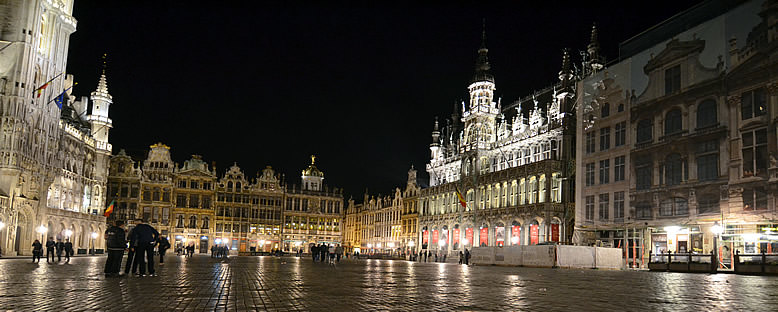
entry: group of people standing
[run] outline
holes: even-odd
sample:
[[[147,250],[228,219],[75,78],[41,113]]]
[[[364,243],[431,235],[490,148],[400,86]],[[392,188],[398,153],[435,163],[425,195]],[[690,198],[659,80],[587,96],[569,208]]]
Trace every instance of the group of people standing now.
[[[55,262],[54,259],[55,253],[57,257],[56,261],[58,264],[61,260],[63,252],[65,253],[65,263],[69,263],[70,258],[73,254],[73,247],[72,243],[68,239],[64,242],[59,238],[55,243],[53,237],[49,237],[45,245],[46,249],[46,255],[47,263],[50,263],[49,259],[51,259],[51,262]],[[33,250],[33,263],[40,262],[40,257],[43,252],[43,246],[40,241],[36,239],[32,244]]]
[[[193,244],[189,244],[188,246],[184,247],[177,247],[176,250],[177,255],[179,255],[180,256],[183,251],[184,253],[184,255],[188,257],[192,257],[195,251],[195,245]]]
[[[156,276],[156,272],[154,268],[154,250],[157,246],[160,257],[160,265],[163,265],[166,250],[170,248],[168,240],[164,237],[160,237],[159,232],[142,219],[137,219],[137,225],[126,235],[124,221],[120,220],[116,221],[115,225],[108,228],[105,233],[106,244],[108,252],[108,257],[104,271],[107,277],[125,276],[129,274],[131,269],[134,275],[139,276],[145,276],[147,272],[152,276]],[[128,255],[124,270],[124,274],[120,274],[120,269],[123,255],[126,248],[128,251]]]
[[[228,254],[229,248],[225,245],[222,246],[214,245],[211,248],[211,257],[214,258],[226,258]]]
[[[428,262],[428,259],[432,261],[434,256],[434,262],[446,262],[447,253],[443,253],[440,257],[436,252],[432,252],[428,250],[426,251],[420,251],[417,260],[420,262]],[[459,264],[465,264],[465,265],[469,264],[470,255],[470,251],[468,249],[464,249],[464,252],[459,250]]]
[[[321,262],[325,262],[325,260],[329,260],[331,262],[339,262],[343,254],[343,249],[339,243],[337,246],[323,244],[311,246],[311,254],[314,262],[320,261]]]

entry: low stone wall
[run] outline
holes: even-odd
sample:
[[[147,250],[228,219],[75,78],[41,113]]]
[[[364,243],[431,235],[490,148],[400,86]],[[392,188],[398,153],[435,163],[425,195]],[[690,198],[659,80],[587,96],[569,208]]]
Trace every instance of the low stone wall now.
[[[470,262],[475,265],[495,265],[518,266],[550,268],[555,267],[580,269],[581,268],[616,269],[622,269],[623,265],[621,253],[621,249],[596,247],[557,245],[535,245],[530,246],[488,247],[476,247],[472,249]]]

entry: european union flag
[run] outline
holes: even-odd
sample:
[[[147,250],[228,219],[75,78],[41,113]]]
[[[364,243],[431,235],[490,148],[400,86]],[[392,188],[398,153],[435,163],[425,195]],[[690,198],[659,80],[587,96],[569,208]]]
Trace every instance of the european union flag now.
[[[59,109],[61,110],[64,102],[65,100],[65,96],[67,91],[63,91],[60,95],[55,98],[55,102]]]

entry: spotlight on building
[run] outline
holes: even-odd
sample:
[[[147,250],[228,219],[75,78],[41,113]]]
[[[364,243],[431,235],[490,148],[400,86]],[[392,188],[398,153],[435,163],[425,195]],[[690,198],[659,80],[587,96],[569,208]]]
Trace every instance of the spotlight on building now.
[[[41,225],[41,226],[37,228],[37,232],[40,234],[43,234],[47,232],[47,228],[45,226]]]
[[[72,236],[73,232],[72,230],[66,230],[64,234],[65,234],[65,236],[69,238],[70,237]]]

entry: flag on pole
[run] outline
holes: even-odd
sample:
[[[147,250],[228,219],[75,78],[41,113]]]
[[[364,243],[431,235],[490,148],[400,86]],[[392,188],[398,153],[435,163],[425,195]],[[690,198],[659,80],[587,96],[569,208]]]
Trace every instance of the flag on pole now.
[[[461,206],[465,208],[466,208],[466,203],[465,199],[460,192],[457,186],[456,188],[456,194]]]
[[[51,83],[53,81],[61,75],[63,74],[61,73],[57,75],[49,80],[41,86],[34,90],[33,92],[36,93],[36,98],[39,98],[43,92]]]
[[[63,105],[64,105],[65,96],[67,95],[67,91],[68,91],[73,88],[73,86],[77,85],[77,82],[75,82],[72,86],[64,90],[63,91],[60,95],[54,98],[54,101],[60,110],[61,110]]]
[[[115,204],[115,200],[112,200],[112,201],[108,207],[106,209],[104,213],[105,218],[106,217],[109,217],[112,212],[113,212]]]

